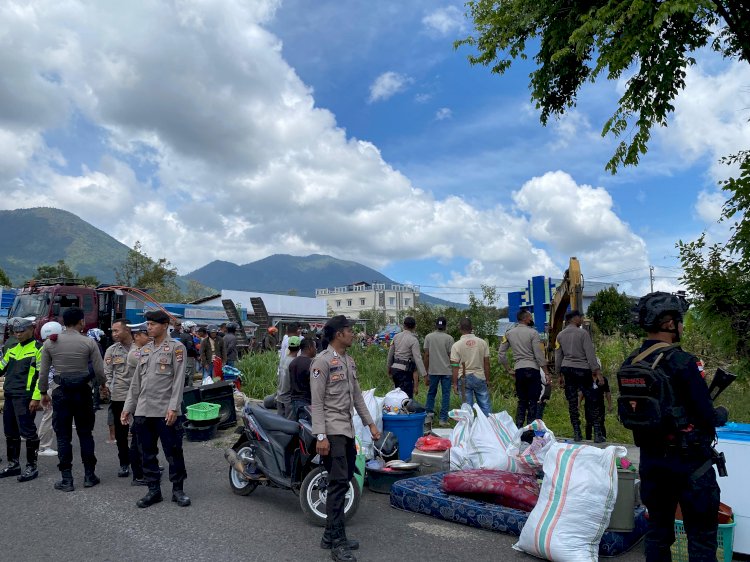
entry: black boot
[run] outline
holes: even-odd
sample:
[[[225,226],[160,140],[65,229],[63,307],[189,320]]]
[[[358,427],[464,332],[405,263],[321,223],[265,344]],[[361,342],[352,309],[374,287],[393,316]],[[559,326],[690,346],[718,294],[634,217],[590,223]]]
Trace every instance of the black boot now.
[[[24,482],[32,480],[38,477],[37,459],[40,440],[26,440],[27,464],[22,474],[17,477],[19,482]]]
[[[95,486],[100,483],[100,478],[94,473],[94,467],[85,467],[84,487],[89,488]]]
[[[149,490],[147,494],[136,502],[137,507],[142,508],[146,508],[159,502],[163,501],[163,499],[160,488],[157,483],[157,485],[149,484]]]
[[[573,438],[575,442],[580,442],[583,440],[583,436],[581,431],[580,422],[576,423],[574,421],[573,426],[574,437]]]
[[[127,477],[130,475],[130,470],[129,465],[121,465],[117,474],[117,476],[122,478]]]
[[[343,524],[332,527],[331,536],[332,540],[331,559],[337,562],[356,562],[356,558],[352,553],[347,541]]]
[[[131,482],[131,486],[148,486],[148,484],[143,477],[138,478],[134,477]]]
[[[186,507],[191,505],[191,501],[189,497],[184,493],[182,482],[173,484],[172,498],[172,502],[176,502],[180,507]]]
[[[21,440],[19,439],[7,438],[6,443],[8,462],[7,466],[0,471],[0,478],[4,478],[12,476],[17,476],[21,474],[21,469],[19,461],[21,445]]]
[[[61,491],[68,492],[74,491],[74,485],[72,473],[72,470],[68,469],[66,470],[62,470],[61,473],[62,479],[56,483],[55,482],[54,488]]]
[[[320,546],[323,549],[332,549],[333,543],[332,536],[332,532],[330,528],[326,527]],[[344,531],[344,537],[349,550],[358,550],[360,545],[358,540],[351,540],[347,539]]]
[[[604,443],[606,440],[602,433],[600,424],[595,423],[593,426],[594,436],[594,443]]]

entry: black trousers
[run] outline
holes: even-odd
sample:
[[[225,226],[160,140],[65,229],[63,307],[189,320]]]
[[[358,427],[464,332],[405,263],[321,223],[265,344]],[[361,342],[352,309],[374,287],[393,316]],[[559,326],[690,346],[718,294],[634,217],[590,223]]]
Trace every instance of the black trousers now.
[[[328,475],[328,490],[326,504],[327,528],[332,529],[338,527],[344,528],[345,522],[344,512],[345,502],[345,496],[354,473],[356,457],[356,449],[354,439],[341,435],[328,435],[330,446],[330,451],[328,455],[322,457],[323,463]]]
[[[568,407],[571,423],[574,429],[580,430],[579,391],[583,393],[585,403],[584,406],[586,426],[592,426],[599,425],[600,418],[602,415],[596,401],[595,391],[593,389],[593,384],[592,371],[587,369],[579,369],[571,367],[561,367],[561,373],[564,377],[565,385],[565,396],[568,402]]]
[[[169,477],[174,489],[182,489],[182,484],[187,477],[182,446],[183,431],[183,423],[184,419],[181,415],[172,426],[167,426],[165,419],[161,417],[134,416],[133,431],[137,437],[142,459],[143,475],[150,488],[159,488],[160,474],[158,463],[158,441],[160,441],[169,465]]]
[[[39,440],[34,419],[36,414],[29,411],[29,406],[31,399],[25,396],[6,396],[3,414],[4,433],[7,439],[18,440],[22,437],[29,441],[37,441]]]
[[[642,500],[648,510],[649,518],[645,542],[646,562],[662,562],[671,560],[670,547],[675,540],[674,531],[675,510],[679,501],[682,510],[684,526],[688,540],[688,554],[691,562],[712,562],[716,561],[717,539],[717,516],[720,499],[720,490],[716,480],[714,468],[710,467],[702,476],[695,478],[695,471],[702,466],[709,457],[705,455],[691,459],[680,456],[650,456],[646,450],[641,449],[640,475]]]
[[[598,420],[602,437],[606,438],[605,415],[606,407],[605,409],[604,393],[600,387],[596,390],[591,390],[589,397],[584,403],[584,407],[586,422],[586,430],[585,428],[586,439],[590,440],[592,437],[592,432],[594,421]]]
[[[143,473],[141,455],[138,445],[138,439],[134,432],[130,444],[128,440],[130,429],[129,425],[122,425],[120,418],[124,405],[124,401],[111,401],[110,406],[113,417],[116,441],[118,450],[118,458],[120,466],[131,465],[133,478],[143,478]]]
[[[542,385],[540,372],[538,368],[523,368],[515,370],[515,387],[518,400],[516,419],[516,425],[520,428],[532,422],[540,417],[540,412],[539,403],[542,390]]]
[[[391,374],[394,382],[394,386],[399,388],[407,394],[409,398],[413,398],[414,394],[414,388],[413,371],[407,371],[391,368]]]
[[[53,410],[52,424],[57,437],[58,453],[58,470],[70,470],[72,466],[72,425],[74,420],[81,450],[81,457],[85,468],[93,470],[97,461],[94,453],[95,445],[92,433],[95,421],[92,398],[92,390],[88,384],[82,384],[70,387],[58,387],[52,392]]]

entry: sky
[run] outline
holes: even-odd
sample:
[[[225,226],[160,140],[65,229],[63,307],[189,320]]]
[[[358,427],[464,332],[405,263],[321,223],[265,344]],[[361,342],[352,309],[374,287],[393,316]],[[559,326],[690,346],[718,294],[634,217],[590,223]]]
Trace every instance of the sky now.
[[[705,231],[711,241],[726,241],[729,226],[717,223],[724,199],[716,184],[731,173],[718,158],[747,147],[750,140],[750,66],[699,51],[667,127],[656,131],[641,164],[612,175],[604,170],[617,142],[600,134],[626,82],[602,81],[585,86],[574,109],[543,127],[528,91],[529,61],[516,64],[504,77],[468,63],[469,48],[454,49],[453,42],[473,31],[460,1],[277,0],[227,1],[202,0],[138,1],[123,3],[0,0],[0,209],[50,206],[69,210],[131,247],[139,239],[148,255],[168,258],[183,275],[216,259],[243,264],[274,254],[326,254],[372,266],[398,281],[420,284],[422,291],[462,303],[483,284],[497,287],[500,293],[520,289],[532,275],[561,276],[571,255],[579,258],[586,279],[616,282],[627,294],[641,295],[649,290],[649,265],[654,267],[654,288],[675,291],[679,286],[678,240],[693,240]]]

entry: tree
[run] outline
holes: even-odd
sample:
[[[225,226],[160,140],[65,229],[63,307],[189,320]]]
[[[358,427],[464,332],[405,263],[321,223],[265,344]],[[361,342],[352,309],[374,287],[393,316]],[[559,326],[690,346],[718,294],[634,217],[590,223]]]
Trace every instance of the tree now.
[[[619,332],[624,334],[631,333],[639,333],[638,326],[633,323],[632,309],[634,304],[631,298],[624,293],[619,293],[615,287],[610,287],[597,293],[587,310],[587,315],[592,318],[598,328],[605,334],[610,335]]]
[[[385,326],[387,322],[387,318],[385,312],[381,309],[371,308],[373,309],[363,310],[359,312],[359,319],[366,321],[366,334],[375,334]]]
[[[189,279],[187,284],[187,288],[183,298],[185,302],[192,302],[204,297],[216,293],[212,288],[208,287],[193,279]]]
[[[165,258],[160,258],[155,261],[144,252],[138,240],[129,252],[123,264],[114,270],[117,283],[122,285],[148,289],[154,299],[164,302],[180,302],[183,298],[176,281],[177,277],[177,269]]]
[[[35,277],[39,279],[56,278],[58,277],[73,278],[77,277],[70,267],[62,259],[52,265],[41,265],[37,267]]]
[[[491,345],[496,343],[498,322],[501,316],[500,310],[495,306],[499,299],[496,287],[481,285],[482,294],[481,298],[476,297],[472,291],[469,295],[469,308],[463,315],[472,319],[473,332],[478,336],[490,340]]]
[[[0,287],[11,287],[12,285],[10,279],[2,268],[0,268]]]

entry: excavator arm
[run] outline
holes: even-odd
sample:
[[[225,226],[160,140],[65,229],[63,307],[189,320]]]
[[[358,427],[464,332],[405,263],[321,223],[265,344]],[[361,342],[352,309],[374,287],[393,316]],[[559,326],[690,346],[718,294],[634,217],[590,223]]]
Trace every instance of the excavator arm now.
[[[554,360],[556,339],[558,334],[563,328],[565,315],[569,307],[573,310],[582,310],[584,281],[579,262],[576,257],[570,257],[569,267],[565,272],[563,279],[553,295],[550,303],[548,336],[546,346],[546,357],[551,371],[554,366]]]

